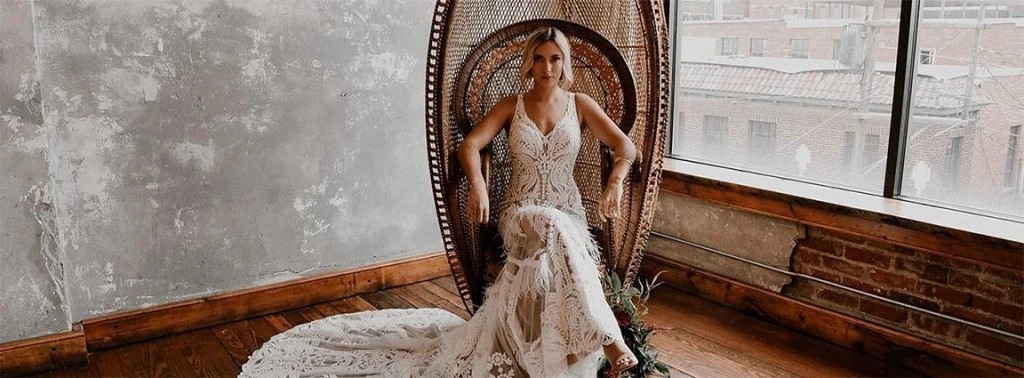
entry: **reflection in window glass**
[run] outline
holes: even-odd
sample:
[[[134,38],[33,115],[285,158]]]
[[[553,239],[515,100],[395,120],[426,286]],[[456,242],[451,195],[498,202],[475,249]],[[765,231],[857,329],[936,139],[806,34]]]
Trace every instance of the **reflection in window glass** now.
[[[687,113],[687,121],[674,120],[672,153],[688,159],[755,172],[877,193],[882,193],[894,81],[895,43],[898,32],[898,12],[888,8],[883,12],[852,2],[815,8],[805,13],[805,7],[794,8],[792,0],[721,0],[722,8],[748,7],[741,19],[732,19],[723,14],[720,18],[702,2],[684,0],[677,3],[674,114]],[[722,56],[727,38],[742,42],[737,48],[742,54],[728,57]],[[885,19],[873,28],[865,26],[865,19]],[[835,56],[837,49],[845,54],[842,60]]]
[[[938,2],[927,6],[921,17],[918,34],[919,58],[912,97],[912,115],[908,128],[902,195],[1012,218],[1024,218],[1024,198],[1021,194],[1021,151],[1017,146],[1024,113],[1024,62],[1020,52],[1024,50],[1024,14],[1014,12],[1003,4],[942,8]]]

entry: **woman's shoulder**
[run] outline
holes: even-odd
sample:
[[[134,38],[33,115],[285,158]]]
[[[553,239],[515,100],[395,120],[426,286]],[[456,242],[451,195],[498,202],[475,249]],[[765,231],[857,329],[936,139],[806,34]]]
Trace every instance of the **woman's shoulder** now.
[[[514,110],[517,104],[518,100],[521,95],[511,95],[501,98],[494,106],[494,108],[500,110]]]
[[[507,122],[516,111],[518,96],[514,95],[504,97],[491,107],[489,114]]]
[[[572,93],[572,96],[577,107],[584,111],[589,111],[599,106],[595,100],[591,97],[585,93]]]

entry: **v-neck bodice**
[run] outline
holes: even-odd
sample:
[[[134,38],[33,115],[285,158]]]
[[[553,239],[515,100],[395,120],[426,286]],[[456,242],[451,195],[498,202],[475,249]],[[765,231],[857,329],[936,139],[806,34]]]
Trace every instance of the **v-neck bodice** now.
[[[570,93],[565,113],[546,135],[542,133],[536,124],[525,111],[522,95],[518,95],[515,113],[509,131],[509,150],[511,162],[511,178],[502,206],[502,210],[527,204],[549,205],[585,219],[585,215],[579,191],[573,176],[573,171],[582,141],[582,137],[575,102],[575,94]]]

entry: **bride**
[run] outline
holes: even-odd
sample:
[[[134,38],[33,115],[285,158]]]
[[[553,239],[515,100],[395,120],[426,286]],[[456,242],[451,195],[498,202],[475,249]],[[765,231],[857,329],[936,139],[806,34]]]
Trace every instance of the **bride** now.
[[[580,148],[584,126],[615,152],[614,165],[598,206],[602,216],[617,217],[623,189],[621,184],[637,154],[632,142],[588,95],[568,92],[573,80],[569,43],[563,33],[554,28],[543,28],[530,35],[524,47],[520,75],[533,81],[533,89],[523,94],[502,99],[465,138],[457,156],[471,183],[466,217],[475,223],[487,222],[491,212],[486,185],[480,169],[480,152],[503,128],[507,128],[512,177],[497,217],[507,260],[494,283],[486,290],[484,303],[468,322],[440,309],[394,309],[337,315],[301,325],[269,339],[242,368],[241,377],[290,376],[457,377],[596,377],[602,352],[618,371],[637,365],[637,360],[623,342],[622,335],[603,292],[597,268],[598,250],[588,231],[581,196],[573,178],[573,168]]]

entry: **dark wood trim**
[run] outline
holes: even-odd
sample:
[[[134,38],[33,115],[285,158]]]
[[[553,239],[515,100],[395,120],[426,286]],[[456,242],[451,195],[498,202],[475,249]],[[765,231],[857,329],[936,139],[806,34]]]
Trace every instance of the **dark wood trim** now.
[[[17,376],[44,370],[50,370],[83,362],[87,360],[86,340],[81,324],[76,324],[72,331],[56,334],[42,336],[8,343],[0,344],[0,376]]]
[[[452,275],[446,254],[442,252],[305,278],[237,291],[208,296],[88,319],[74,325],[74,331],[0,344],[0,376],[18,375],[48,370],[86,360],[89,352],[270,314],[367,293],[439,278]]]
[[[959,230],[937,226],[884,214],[875,213],[790,195],[665,170],[662,190],[773,217],[853,235],[898,246],[922,250],[973,263],[979,263],[996,268],[1020,270],[1024,269],[1024,244]]]
[[[330,301],[354,295],[372,292],[446,276],[451,273],[445,253],[436,253],[430,255],[406,259],[334,273],[232,292],[219,294],[89,319],[82,322],[89,350],[98,350],[225,323]]]
[[[660,276],[668,285],[753,315],[783,326],[871,356],[883,361],[913,369],[931,376],[1024,376],[1024,370],[1010,365],[947,346],[820,307],[777,293],[748,285],[713,273],[703,271],[663,257],[648,254],[641,267],[641,276],[652,277],[656,272],[664,271]]]

